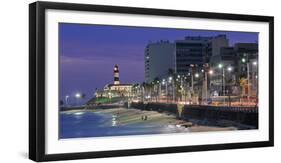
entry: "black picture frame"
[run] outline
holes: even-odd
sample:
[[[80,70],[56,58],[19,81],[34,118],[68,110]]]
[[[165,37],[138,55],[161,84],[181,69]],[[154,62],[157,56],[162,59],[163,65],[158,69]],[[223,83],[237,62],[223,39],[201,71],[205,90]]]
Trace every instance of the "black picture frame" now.
[[[66,3],[44,2],[36,2],[29,5],[29,159],[36,161],[52,161],[59,160],[82,159],[91,158],[112,157],[121,156],[144,155],[151,154],[172,153],[198,151],[230,149],[260,147],[268,147],[274,145],[274,117],[273,113],[274,103],[274,51],[274,18],[269,16],[244,15],[203,12],[185,11],[160,9],[142,8],[124,7],[96,5]],[[121,150],[92,152],[57,154],[46,154],[45,151],[45,90],[46,90],[45,85],[45,11],[48,9],[53,9],[75,11],[88,11],[133,14],[170,16],[179,17],[206,18],[211,19],[234,20],[248,21],[265,22],[269,22],[269,87],[268,85],[269,93],[269,141],[241,143],[218,144],[210,145],[183,146],[177,147],[164,147],[145,149]]]

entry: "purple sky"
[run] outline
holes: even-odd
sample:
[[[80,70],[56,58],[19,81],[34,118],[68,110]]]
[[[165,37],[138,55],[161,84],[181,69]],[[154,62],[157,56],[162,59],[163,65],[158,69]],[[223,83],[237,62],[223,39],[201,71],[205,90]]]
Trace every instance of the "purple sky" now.
[[[220,34],[226,34],[232,46],[236,42],[258,42],[258,33],[234,32],[211,31],[201,30],[195,30],[162,28],[140,27],[111,26],[95,25],[73,24],[60,23],[59,28],[59,44],[60,66],[60,96],[63,101],[65,95],[73,96],[77,92],[81,92],[86,94],[86,100],[91,98],[96,88],[100,89],[104,87],[105,84],[112,83],[113,79],[113,68],[115,64],[119,64],[120,74],[120,79],[121,83],[140,83],[144,81],[144,49],[149,41],[169,40],[172,42],[178,39],[182,39],[186,36],[214,36]]]

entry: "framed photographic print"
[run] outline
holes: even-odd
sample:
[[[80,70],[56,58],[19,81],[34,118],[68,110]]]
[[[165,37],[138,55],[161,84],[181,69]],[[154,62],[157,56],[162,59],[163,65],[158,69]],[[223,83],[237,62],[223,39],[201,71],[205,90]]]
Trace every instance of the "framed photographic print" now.
[[[36,2],[29,5],[30,24],[29,29],[30,72],[29,143],[29,158],[35,161],[43,161],[90,158],[169,153],[273,146],[273,45],[273,17],[265,16],[229,14],[127,7],[47,2]]]

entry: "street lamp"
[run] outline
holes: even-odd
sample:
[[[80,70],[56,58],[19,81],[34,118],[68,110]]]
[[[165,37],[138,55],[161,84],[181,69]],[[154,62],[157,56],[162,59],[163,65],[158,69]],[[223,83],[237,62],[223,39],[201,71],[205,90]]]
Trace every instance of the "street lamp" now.
[[[110,102],[109,100],[110,104],[111,102],[112,95],[110,91],[108,94]]]
[[[156,81],[157,85],[157,95],[156,100],[160,100],[161,96],[161,84],[159,80]],[[157,97],[158,97],[158,98],[157,99]]]
[[[211,77],[214,73],[215,72],[211,69],[207,69],[207,71],[205,73],[205,82],[203,83],[203,87],[205,87],[205,93],[204,91],[205,95],[205,103],[207,106],[208,102],[208,73],[209,75],[211,80]],[[210,86],[209,86],[210,88],[212,87]],[[211,81],[210,84],[211,86]]]
[[[232,71],[232,67],[228,67],[227,69],[229,72]]]
[[[77,105],[78,105],[78,101],[81,97],[81,94],[80,93],[76,93],[75,96]]]
[[[220,69],[222,69],[222,87],[224,102],[224,106],[225,104],[225,85],[224,87],[225,83],[225,77],[224,68],[223,64],[219,64],[218,67]]]
[[[223,64],[219,64],[218,67],[218,68],[222,69],[220,68],[223,68]]]
[[[209,74],[212,75],[213,74],[213,70],[209,70]]]
[[[231,99],[229,91],[229,89],[227,90],[228,94],[228,98],[229,106],[231,106]],[[229,73],[230,72],[232,71],[232,67],[229,66],[227,69]],[[232,78],[232,77],[231,76],[231,78]]]
[[[173,78],[171,77],[169,77],[169,82],[171,82]]]
[[[199,78],[199,73],[195,73],[194,77],[195,75],[195,78]]]
[[[250,83],[250,70],[249,72],[250,66],[249,61],[249,57],[247,54],[247,61],[246,58],[242,58],[242,63],[246,63],[247,69],[247,88],[248,86],[247,98],[248,104],[250,100],[250,88],[251,90]],[[245,52],[244,57],[246,54]]]
[[[81,98],[81,94],[80,93],[76,93],[75,96],[77,99]]]
[[[253,78],[252,79],[254,85],[255,83],[254,87],[256,90],[256,104],[257,106],[258,92],[258,65],[257,61],[255,61],[251,64],[253,64],[253,67],[255,67],[256,71],[255,73],[252,69],[252,74]]]
[[[173,80],[173,77],[170,76],[169,79],[169,83],[172,83],[172,90],[173,102],[175,99],[175,92],[173,91],[175,91],[174,87],[175,87]]]
[[[167,83],[165,79],[162,80],[162,85],[165,85],[165,91],[166,97],[167,99],[168,91],[168,85],[167,87],[168,81]],[[168,101],[167,100],[167,102],[168,102]]]

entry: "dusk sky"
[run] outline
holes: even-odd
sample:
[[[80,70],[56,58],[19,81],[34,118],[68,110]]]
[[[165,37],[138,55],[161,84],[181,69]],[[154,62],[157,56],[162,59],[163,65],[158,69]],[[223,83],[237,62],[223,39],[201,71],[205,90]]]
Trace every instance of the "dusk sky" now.
[[[219,34],[226,34],[232,46],[235,42],[250,42],[254,43],[258,41],[258,33],[232,32],[221,32],[201,30],[190,30],[163,28],[139,27],[112,26],[94,25],[72,24],[61,23],[59,26],[59,44],[60,66],[60,96],[63,101],[65,95],[73,96],[77,92],[86,93],[86,100],[87,100],[93,97],[95,89],[102,89],[105,85],[113,82],[113,68],[115,64],[118,64],[120,72],[120,83],[140,83],[144,81],[144,49],[149,41],[155,42],[161,40],[168,40],[172,42],[175,40],[184,39],[185,36],[215,36]]]

